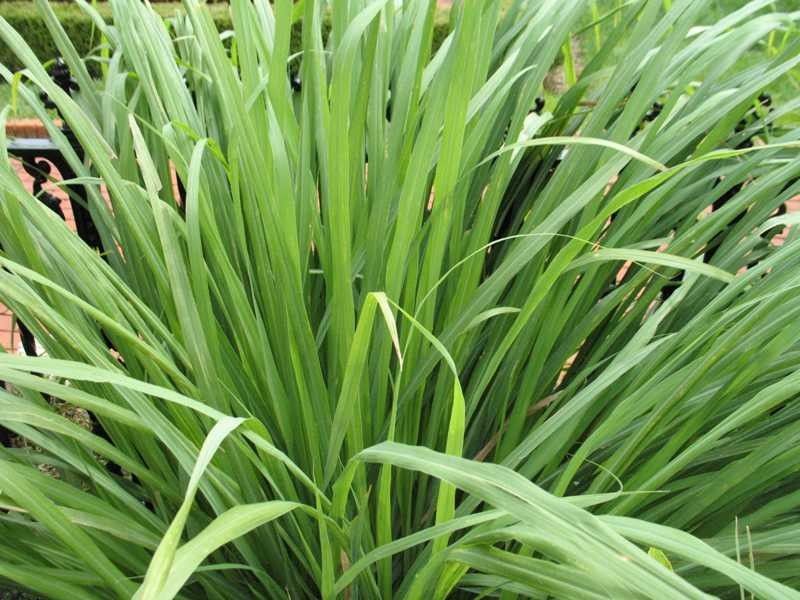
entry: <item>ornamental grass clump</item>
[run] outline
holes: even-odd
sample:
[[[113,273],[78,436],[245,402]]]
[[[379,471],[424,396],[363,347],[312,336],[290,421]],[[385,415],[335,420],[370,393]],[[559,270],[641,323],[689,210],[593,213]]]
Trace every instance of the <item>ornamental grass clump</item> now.
[[[104,43],[84,61],[44,0],[35,1],[80,89],[70,95],[54,83],[21,36],[0,20],[0,37],[26,67],[19,74],[0,67],[16,98],[40,114],[78,177],[66,185],[84,186],[103,248],[93,250],[21,185],[6,155],[0,162],[0,298],[30,330],[46,354],[37,358],[0,353],[0,424],[27,444],[0,449],[0,579],[50,598],[544,598],[797,598],[800,581],[800,243],[794,226],[778,243],[773,234],[798,222],[797,213],[777,211],[800,191],[800,131],[782,128],[800,100],[775,97],[767,110],[757,98],[800,64],[795,14],[775,12],[766,0],[754,0],[715,23],[701,22],[707,0],[625,2],[586,28],[590,1],[470,0],[454,4],[450,36],[433,52],[433,0],[231,1],[232,32],[219,33],[205,4],[184,0],[185,12],[165,21],[145,2],[112,0],[113,25],[94,19]],[[564,53],[569,89],[541,106],[542,82]],[[599,30],[599,46],[578,70],[569,56],[575,32]],[[85,151],[80,158],[41,102],[41,91],[51,99]],[[94,427],[81,427],[55,409],[55,401],[87,411]],[[302,50],[290,54],[289,35],[294,21],[302,21]],[[102,81],[92,81],[86,64],[100,61]],[[750,53],[769,37],[771,53]]]

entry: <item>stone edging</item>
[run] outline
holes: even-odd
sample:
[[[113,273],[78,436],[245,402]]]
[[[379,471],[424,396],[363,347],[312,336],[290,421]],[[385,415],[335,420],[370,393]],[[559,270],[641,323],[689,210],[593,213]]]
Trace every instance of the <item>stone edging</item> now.
[[[40,138],[49,137],[46,129],[41,120],[33,118],[27,119],[15,119],[9,120],[6,124],[6,136],[10,138]]]

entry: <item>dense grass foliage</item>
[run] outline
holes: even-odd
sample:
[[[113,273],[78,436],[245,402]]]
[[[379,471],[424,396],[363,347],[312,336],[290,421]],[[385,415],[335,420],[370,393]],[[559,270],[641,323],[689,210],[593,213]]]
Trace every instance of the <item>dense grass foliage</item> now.
[[[301,54],[290,55],[291,0],[231,2],[233,34],[220,37],[206,5],[185,0],[186,15],[166,23],[139,0],[112,0],[113,27],[94,17],[110,51],[102,82],[96,86],[45,0],[36,1],[82,90],[73,98],[54,85],[24,39],[2,20],[0,36],[27,68],[21,77],[0,69],[25,101],[46,117],[38,92],[49,94],[87,152],[81,161],[57,128],[50,129],[86,187],[105,250],[95,253],[23,188],[5,156],[0,167],[0,297],[35,334],[47,357],[0,356],[0,423],[28,442],[24,448],[0,448],[0,578],[52,598],[435,598],[456,597],[611,598],[800,598],[800,473],[800,241],[793,231],[781,246],[770,238],[797,217],[775,212],[800,190],[800,131],[782,131],[774,124],[800,107],[800,99],[782,104],[758,96],[800,63],[796,41],[740,71],[738,59],[772,32],[782,35],[798,18],[756,0],[701,31],[692,28],[711,3],[699,0],[633,0],[603,20],[601,44],[556,106],[534,113],[543,80],[591,9],[590,0],[470,1],[455,5],[452,35],[432,54],[435,7],[429,0],[305,0]],[[85,410],[96,424],[92,432],[63,416],[59,402]],[[297,66],[303,87],[295,93],[286,74]],[[324,43],[321,31],[329,10],[332,30]]]

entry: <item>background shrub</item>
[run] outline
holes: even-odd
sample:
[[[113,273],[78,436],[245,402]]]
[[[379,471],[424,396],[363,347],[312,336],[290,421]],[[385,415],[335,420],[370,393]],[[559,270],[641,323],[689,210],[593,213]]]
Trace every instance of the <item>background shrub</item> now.
[[[58,56],[58,51],[32,1],[28,0],[1,0],[0,5],[0,15],[8,21],[26,40],[41,61],[48,61]],[[100,35],[89,16],[73,3],[66,1],[53,3],[53,10],[81,56],[98,56],[98,48],[102,41]],[[211,14],[218,31],[223,32],[232,28],[232,23],[227,2],[216,2],[212,1]],[[437,11],[433,40],[433,46],[438,47],[449,31],[447,10]],[[158,14],[166,18],[183,13],[182,5],[171,0],[156,0],[155,9]],[[4,43],[0,40],[0,63],[12,70],[18,70],[22,65],[15,53]],[[299,24],[292,26],[291,45],[292,53],[301,50],[301,28]],[[110,22],[111,10],[107,2],[98,2],[95,6],[99,14]],[[90,62],[91,72],[96,76],[99,72],[98,64]],[[330,26],[326,17],[324,27],[327,32]]]

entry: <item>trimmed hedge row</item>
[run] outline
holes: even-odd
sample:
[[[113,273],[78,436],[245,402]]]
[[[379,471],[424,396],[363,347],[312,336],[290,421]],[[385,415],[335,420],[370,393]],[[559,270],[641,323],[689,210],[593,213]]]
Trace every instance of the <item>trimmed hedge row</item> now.
[[[41,17],[30,1],[0,1],[0,16],[6,19],[29,44],[40,60],[45,61],[55,58],[58,52]],[[100,35],[90,18],[76,4],[63,2],[54,2],[52,6],[66,32],[82,56],[88,56],[100,43]],[[217,3],[209,6],[218,29],[222,31],[233,28],[227,3]],[[437,16],[434,37],[434,47],[438,47],[447,35],[449,28],[447,11],[441,11]],[[22,66],[17,58],[4,43],[0,40],[0,63],[13,70],[19,70]],[[153,4],[154,9],[163,16],[171,16],[183,10],[180,3],[166,1]],[[111,10],[107,3],[98,3],[96,7],[99,13],[107,20],[111,21]],[[300,47],[300,25],[293,28],[292,41],[293,51]]]
[[[19,1],[10,2],[0,2],[0,16],[6,19],[29,44],[40,60],[45,61],[54,58],[59,54],[39,13],[31,2]],[[83,56],[89,55],[100,43],[100,35],[90,18],[76,4],[59,2],[51,4],[62,25],[78,51]],[[209,7],[220,30],[232,28],[227,5],[220,4]],[[0,40],[0,62],[12,70],[19,70],[22,66],[14,53]],[[181,9],[179,3],[172,2],[154,5],[155,10],[164,16],[171,16]],[[98,11],[107,21],[111,21],[111,10],[109,4],[99,3],[95,5]]]

